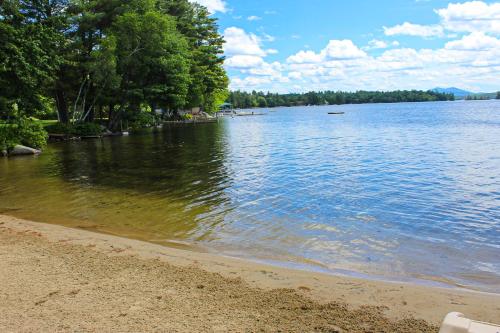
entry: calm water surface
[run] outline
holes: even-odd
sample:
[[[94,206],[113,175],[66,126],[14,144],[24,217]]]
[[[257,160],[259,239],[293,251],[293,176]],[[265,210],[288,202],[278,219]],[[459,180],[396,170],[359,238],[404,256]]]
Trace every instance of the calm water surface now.
[[[500,101],[480,101],[289,108],[266,110],[264,116],[230,118],[211,124],[169,126],[152,133],[84,142],[53,144],[39,157],[0,159],[0,213],[127,236],[170,245],[190,244],[210,251],[293,266],[401,280],[432,280],[500,292]],[[342,116],[326,115],[331,110],[346,111]]]

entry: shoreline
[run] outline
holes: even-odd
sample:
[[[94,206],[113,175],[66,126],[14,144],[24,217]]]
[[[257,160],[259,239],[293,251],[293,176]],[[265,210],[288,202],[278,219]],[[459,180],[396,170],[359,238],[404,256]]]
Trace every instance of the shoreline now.
[[[269,266],[321,274],[379,282],[410,284],[426,287],[433,287],[477,292],[500,295],[496,290],[481,289],[478,285],[465,285],[453,280],[435,275],[421,275],[417,276],[384,274],[381,270],[372,271],[347,267],[329,267],[320,262],[298,256],[274,255],[259,256],[255,253],[251,254],[224,247],[212,247],[202,243],[171,239],[152,239],[153,235],[131,232],[123,229],[108,228],[101,224],[85,221],[60,220],[48,222],[43,220],[39,221],[31,215],[25,216],[0,212],[0,216],[5,216],[30,221],[37,223],[60,226],[72,229],[89,231],[95,233],[135,240],[190,252],[210,254],[216,256],[236,259]]]
[[[354,332],[360,327],[348,326],[367,319],[361,319],[360,308],[378,318],[377,322],[395,326],[388,330],[405,332],[397,325],[414,325],[415,332],[433,332],[448,312],[459,311],[476,320],[500,322],[500,295],[455,288],[445,288],[425,286],[408,283],[366,280],[359,278],[292,269],[209,253],[195,252],[116,236],[60,226],[29,221],[0,214],[0,257],[0,298],[6,298],[8,302],[0,302],[0,308],[6,315],[0,322],[0,328],[9,329],[19,328],[19,320],[31,311],[38,319],[30,326],[33,330],[51,322],[52,318],[41,314],[38,306],[34,306],[30,299],[41,298],[36,295],[53,293],[47,288],[44,276],[62,277],[73,274],[73,270],[82,270],[79,274],[87,277],[80,288],[94,287],[84,293],[86,298],[75,303],[70,299],[80,295],[71,295],[52,304],[51,297],[43,298],[44,313],[66,310],[68,318],[81,318],[89,315],[84,310],[87,305],[93,308],[103,290],[93,280],[102,275],[98,267],[112,267],[115,260],[125,261],[121,269],[132,269],[134,273],[121,278],[108,276],[106,280],[110,288],[123,283],[132,283],[126,288],[135,288],[134,279],[142,275],[146,281],[156,281],[150,269],[141,269],[154,263],[154,269],[182,270],[170,276],[176,281],[197,283],[196,279],[205,279],[205,284],[222,288],[216,298],[199,296],[201,285],[193,290],[179,290],[179,286],[171,291],[178,296],[181,303],[195,294],[199,303],[206,307],[218,305],[225,316],[233,317],[230,312],[236,309],[223,305],[235,298],[250,304],[256,299],[272,294],[283,302],[312,302],[308,306],[315,311],[307,311],[308,319],[301,318],[303,325],[335,314],[335,325],[342,328],[351,327]],[[205,316],[203,322],[192,318],[191,314],[178,323],[168,323],[187,325],[185,331],[196,329],[212,331],[217,315]],[[292,331],[311,330],[309,326],[293,326],[290,308],[278,310],[275,303],[276,316],[291,319],[276,326],[266,326],[265,331],[279,328]],[[259,327],[263,322],[254,319],[256,309],[239,309],[246,322],[234,323],[231,329],[242,330]],[[79,265],[69,269],[67,262],[77,261],[80,256],[94,258],[88,269]],[[123,299],[123,304],[134,308],[132,301],[137,302],[143,292],[132,292]],[[136,330],[127,320],[134,318],[131,314],[122,317],[118,316],[121,330]],[[70,278],[58,282],[57,288],[74,288],[74,282]],[[163,293],[165,286],[148,286],[152,293]],[[96,330],[107,325],[102,318],[94,321]],[[99,315],[115,316],[114,309],[104,309]],[[225,284],[238,283],[236,291],[225,290]],[[62,259],[62,265],[40,265],[44,261],[55,262]],[[17,282],[27,278],[31,285],[28,289]],[[67,319],[61,319],[73,329],[79,328]],[[161,327],[182,331],[183,326]],[[340,318],[337,305],[346,311]],[[92,326],[79,327],[92,332]],[[265,325],[273,325],[275,317]],[[318,319],[311,314],[318,310]],[[156,313],[151,304],[147,309]],[[351,318],[352,322],[346,323],[347,318]],[[157,321],[159,326],[164,318]],[[199,326],[202,322],[209,326]]]

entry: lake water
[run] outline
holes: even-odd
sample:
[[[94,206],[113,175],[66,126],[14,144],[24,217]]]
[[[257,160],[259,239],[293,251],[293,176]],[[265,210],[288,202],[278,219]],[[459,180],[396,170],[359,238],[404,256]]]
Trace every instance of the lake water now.
[[[396,280],[438,281],[500,293],[500,101],[450,102],[279,108],[260,116],[227,118],[213,124],[191,124],[166,126],[161,130],[131,136],[89,141],[52,144],[38,157],[0,159],[0,213],[31,219],[121,235],[173,246],[188,247],[296,267]],[[328,111],[344,111],[345,115],[327,115]]]

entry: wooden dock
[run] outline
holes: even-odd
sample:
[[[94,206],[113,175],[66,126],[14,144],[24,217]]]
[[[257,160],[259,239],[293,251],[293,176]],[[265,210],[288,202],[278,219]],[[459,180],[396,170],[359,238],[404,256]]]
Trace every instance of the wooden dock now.
[[[162,124],[182,124],[201,123],[213,123],[218,121],[217,117],[212,119],[201,119],[195,120],[197,119],[187,120],[180,120],[166,121],[162,121]]]

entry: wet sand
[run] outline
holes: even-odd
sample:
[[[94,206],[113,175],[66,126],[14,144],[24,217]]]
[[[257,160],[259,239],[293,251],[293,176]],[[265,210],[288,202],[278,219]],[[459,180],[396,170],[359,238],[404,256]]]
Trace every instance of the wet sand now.
[[[475,319],[500,323],[500,295],[447,288],[438,288],[406,284],[374,281],[282,268],[211,254],[188,251],[89,231],[33,222],[0,215],[0,332],[74,331],[109,332],[155,331],[182,332],[375,332],[435,332],[445,314],[451,311],[459,311]]]

